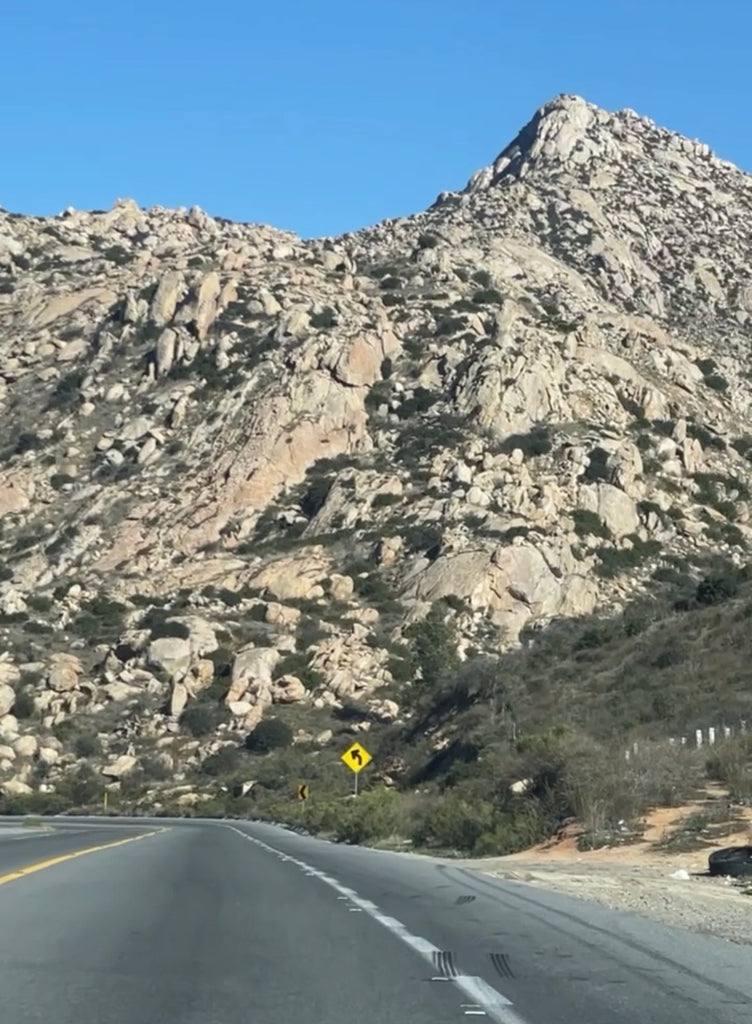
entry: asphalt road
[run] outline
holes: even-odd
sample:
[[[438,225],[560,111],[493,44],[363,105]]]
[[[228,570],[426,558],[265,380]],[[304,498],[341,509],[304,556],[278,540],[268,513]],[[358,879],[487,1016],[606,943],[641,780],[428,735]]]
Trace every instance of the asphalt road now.
[[[54,859],[84,849],[153,831],[155,826],[118,825],[106,832],[101,825],[83,823],[72,823],[64,827],[53,827],[51,823],[28,825],[11,824],[0,821],[0,879],[29,865]],[[3,922],[0,916],[0,933],[3,929]]]
[[[737,1024],[752,1020],[752,949],[709,937],[695,935],[518,883],[498,881],[433,860],[334,845],[259,824],[146,821],[93,824],[55,820],[53,833],[25,838],[0,826],[0,1020],[5,1024],[29,1024],[52,1019],[58,1024],[271,1024],[280,1020],[292,1024],[441,1024],[476,1016],[507,1024]],[[48,867],[18,876],[20,866],[52,860]],[[116,843],[69,859],[69,853]]]

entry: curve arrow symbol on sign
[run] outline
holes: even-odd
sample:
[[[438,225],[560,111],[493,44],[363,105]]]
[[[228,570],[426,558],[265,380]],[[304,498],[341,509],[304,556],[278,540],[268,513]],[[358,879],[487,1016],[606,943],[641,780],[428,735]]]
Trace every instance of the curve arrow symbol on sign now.
[[[356,749],[356,750],[351,751],[350,755],[353,761],[355,761],[359,766],[362,765],[362,757],[360,751]]]

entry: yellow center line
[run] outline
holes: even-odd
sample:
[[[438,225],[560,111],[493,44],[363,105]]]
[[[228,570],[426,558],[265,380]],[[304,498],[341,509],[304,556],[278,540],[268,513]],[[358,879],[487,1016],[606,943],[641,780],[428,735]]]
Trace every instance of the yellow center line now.
[[[4,875],[0,875],[0,886],[12,881],[79,857],[120,846],[165,832],[165,827],[153,831],[119,840],[85,848],[38,862],[32,864]]]

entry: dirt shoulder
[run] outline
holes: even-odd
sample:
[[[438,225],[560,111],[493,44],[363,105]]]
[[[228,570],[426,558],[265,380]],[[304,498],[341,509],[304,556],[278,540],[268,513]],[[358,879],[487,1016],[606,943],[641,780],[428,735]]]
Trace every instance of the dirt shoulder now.
[[[725,835],[715,838],[713,826],[690,830],[688,844],[700,847],[686,852],[664,852],[656,846],[678,846],[688,833],[686,822],[697,823],[699,815],[706,813],[707,801],[680,808],[659,809],[646,818],[642,840],[638,843],[586,852],[578,852],[576,828],[550,842],[520,853],[504,857],[463,860],[462,865],[490,874],[596,901],[613,909],[631,911],[668,924],[722,937],[736,942],[752,944],[752,876],[743,885],[738,881],[710,876],[707,871],[709,853],[726,846],[752,844],[752,808],[734,811],[734,825],[715,829]]]

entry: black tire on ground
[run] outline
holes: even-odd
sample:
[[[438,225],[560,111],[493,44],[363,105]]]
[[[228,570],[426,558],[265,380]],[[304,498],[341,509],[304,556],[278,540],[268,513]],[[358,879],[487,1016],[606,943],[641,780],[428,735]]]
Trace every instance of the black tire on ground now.
[[[752,875],[752,844],[747,846],[731,847],[722,849],[713,853],[709,857],[709,871],[711,875],[718,875],[734,877],[741,877],[745,875]]]

